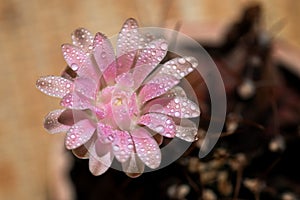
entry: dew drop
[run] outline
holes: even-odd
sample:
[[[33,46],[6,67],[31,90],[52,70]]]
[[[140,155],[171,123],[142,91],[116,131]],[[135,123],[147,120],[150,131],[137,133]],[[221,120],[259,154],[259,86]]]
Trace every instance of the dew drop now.
[[[113,145],[113,150],[115,151],[119,151],[120,149],[121,148],[117,145]]]
[[[105,58],[106,57],[106,53],[104,52],[102,52],[101,55],[102,58]]]
[[[156,47],[153,43],[152,45],[151,43],[150,48],[154,49]]]
[[[168,137],[172,137],[172,136],[168,131],[168,134],[167,132],[165,136]]]
[[[77,71],[79,67],[77,64],[73,63],[74,64],[70,64],[72,65],[70,66],[72,70]]]
[[[190,106],[191,110],[196,110],[196,107],[193,105]]]
[[[178,60],[179,64],[185,64],[186,61],[185,58],[179,58]]]
[[[162,133],[164,131],[164,127],[161,125],[157,126],[155,129],[158,133]]]
[[[163,50],[167,50],[168,46],[167,43],[162,43],[160,46],[161,49]]]
[[[128,149],[133,149],[134,145],[133,147],[133,144],[129,144],[127,145]]]

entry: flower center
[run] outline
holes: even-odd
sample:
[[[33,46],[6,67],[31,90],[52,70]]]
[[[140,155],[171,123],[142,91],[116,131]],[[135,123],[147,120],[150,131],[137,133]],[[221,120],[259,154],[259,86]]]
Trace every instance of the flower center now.
[[[115,99],[114,102],[113,102],[115,106],[120,106],[124,103],[123,102],[122,98],[119,97]]]

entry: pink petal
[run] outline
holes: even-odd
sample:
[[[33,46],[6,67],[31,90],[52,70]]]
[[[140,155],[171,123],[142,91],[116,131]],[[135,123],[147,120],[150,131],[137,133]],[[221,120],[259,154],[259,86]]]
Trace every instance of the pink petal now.
[[[91,32],[84,28],[78,28],[71,34],[72,38],[73,44],[74,45],[81,48],[82,49],[87,52],[88,51],[89,51],[93,41],[93,34],[92,36]]]
[[[159,98],[152,101],[151,102],[148,106],[149,108],[151,105],[150,112],[156,112],[175,117],[182,118],[190,118],[199,117],[200,113],[200,110],[198,105],[190,100],[184,97],[177,97],[171,98],[163,97]]]
[[[157,66],[162,60],[165,56],[167,52],[167,42],[163,39],[158,39],[146,44],[143,48],[138,50],[137,58],[133,73],[133,78],[135,82],[135,88],[139,87],[141,84],[145,79]]]
[[[70,44],[64,44],[62,47],[63,55],[65,59],[65,60],[72,70],[76,72],[79,76],[88,77],[95,80],[97,82],[100,76],[100,75],[96,68],[92,63],[86,52],[85,52],[81,49],[80,48]]]
[[[182,119],[181,124],[176,126],[176,137],[180,138],[186,141],[191,142],[195,141],[195,138],[197,134],[198,129],[196,125],[193,121],[186,119]]]
[[[138,122],[138,123],[142,124],[146,126],[152,130],[166,137],[173,138],[175,135],[176,130],[175,129],[175,124],[173,120],[169,117],[163,114],[155,113],[149,113],[144,115],[143,115]]]
[[[97,138],[96,137],[95,146],[95,150],[96,154],[98,157],[102,157],[106,155],[108,152],[112,152],[112,147],[111,143],[103,143]]]
[[[106,153],[101,156],[97,156],[99,155],[96,153],[97,146],[99,145],[96,140],[89,148],[90,154],[89,163],[89,167],[90,171],[93,175],[98,176],[102,174],[108,170],[111,165],[112,162],[114,157],[112,152],[111,151],[107,151]]]
[[[169,98],[178,97],[187,97],[187,96],[183,88],[179,86],[175,86],[175,87],[168,91],[165,96]]]
[[[65,144],[67,149],[74,149],[82,145],[88,141],[91,137],[95,131],[95,127],[94,126],[88,119],[84,119],[84,120],[78,122],[71,127],[67,133]]]
[[[136,129],[131,132],[132,136],[135,146],[136,152],[140,159],[149,167],[153,169],[157,168],[160,164],[161,160],[161,152],[159,147],[155,140],[151,136],[147,130],[143,128],[140,128]]]
[[[85,109],[92,108],[92,101],[88,98],[80,93],[76,91],[69,93],[63,97],[60,103],[60,105],[66,107],[66,108],[75,109]]]
[[[140,159],[136,153],[132,152],[130,157],[126,162],[122,163],[122,168],[123,170],[129,177],[134,178],[138,177],[139,176],[144,172],[144,168],[145,166],[143,162]]]
[[[50,96],[57,97],[61,98],[67,94],[71,91],[73,86],[73,82],[67,79],[61,77],[55,76],[45,76],[47,77],[42,77],[38,79],[36,83],[36,87],[42,92]]]
[[[92,174],[96,176],[100,175],[107,171],[111,165],[114,157],[112,152],[111,149],[107,148],[103,148],[103,144],[95,137],[88,145],[89,153],[90,151],[89,164],[89,168]],[[102,151],[100,154],[99,151]]]
[[[80,121],[89,117],[88,113],[84,112],[86,111],[79,110],[75,110],[68,109],[64,110],[58,118],[58,122],[65,125],[70,126],[71,126]]]
[[[111,83],[113,82],[116,76],[116,67],[114,50],[111,43],[107,37],[101,33],[97,33],[94,39],[93,45],[94,53],[94,58],[99,68],[103,75],[106,82]]]
[[[113,86],[109,86],[104,88],[103,88],[99,94],[98,99],[98,101],[104,104],[106,104],[110,102],[111,101],[112,95],[114,91],[115,87]]]
[[[59,117],[64,110],[65,109],[58,109],[60,110],[55,110],[50,112],[45,118],[44,124],[44,128],[50,133],[56,133],[63,132],[67,131],[70,127],[60,123],[58,120]]]
[[[101,175],[107,171],[107,170],[111,167],[105,164],[102,164],[108,160],[110,160],[106,158],[111,156],[109,155],[107,155],[101,159],[98,158],[94,156],[90,156],[89,159],[89,169],[91,173],[95,176],[97,176]],[[106,161],[101,161],[104,160]]]
[[[97,126],[97,130],[98,136],[100,141],[105,144],[108,143],[112,143],[115,139],[116,136],[115,129],[114,129],[110,126],[106,124],[101,124],[103,123],[98,122]]]
[[[179,83],[179,79],[178,81],[175,77],[168,75],[160,75],[156,76],[145,84],[141,90],[139,94],[139,97],[142,103],[144,103],[163,94],[164,94],[173,87]]]
[[[167,62],[159,69],[158,74],[165,74],[172,75],[175,77],[180,80],[181,79],[191,72],[197,67],[198,63],[196,59],[192,57],[182,57],[180,58],[175,58]]]
[[[132,152],[134,147],[132,139],[130,135],[127,131],[122,131],[116,130],[115,133],[115,139],[112,143],[112,146],[113,152],[118,161],[122,163],[128,160]]]
[[[65,60],[72,70],[76,72],[87,63],[87,54],[79,47],[69,44],[65,44],[61,46],[63,54]]]
[[[129,109],[130,111],[129,105],[128,107],[129,102],[127,102],[130,97],[131,96],[127,97],[128,93],[121,91],[119,92],[115,90],[115,94],[114,92],[111,102],[112,114],[114,115],[112,116],[114,121],[119,128],[123,130],[129,130],[131,126],[132,121],[131,119]]]
[[[136,93],[132,93],[131,97],[130,97],[128,105],[129,107],[129,115],[132,119],[135,115],[136,117],[139,113],[139,110],[138,105]]]
[[[116,84],[118,88],[122,88],[124,90],[130,90],[133,86],[134,83],[133,78],[131,73],[122,73],[124,74],[120,74],[116,79],[116,83],[118,84]]]
[[[132,18],[126,20],[118,36],[117,45],[117,54],[118,70],[118,74],[121,74],[125,72],[128,72],[131,67],[133,62],[135,58],[136,52],[138,49],[140,36],[138,32],[138,25],[136,20]]]
[[[79,77],[74,80],[74,89],[82,94],[87,97],[91,99],[95,99],[96,95],[97,94],[99,85],[94,80],[87,78],[83,77]]]

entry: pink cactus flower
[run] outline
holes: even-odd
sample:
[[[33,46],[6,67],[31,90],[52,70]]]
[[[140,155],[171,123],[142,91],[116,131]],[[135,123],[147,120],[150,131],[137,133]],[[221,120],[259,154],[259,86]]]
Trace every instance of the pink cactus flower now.
[[[60,104],[65,108],[52,111],[45,118],[44,127],[51,133],[66,132],[65,146],[80,158],[88,158],[90,171],[95,175],[99,175],[105,172],[110,166],[114,158],[121,163],[124,171],[128,176],[135,177],[143,173],[145,165],[153,169],[159,168],[161,161],[161,152],[159,147],[164,137],[171,138],[178,137],[189,142],[193,142],[198,128],[189,118],[199,117],[200,113],[199,106],[188,98],[183,88],[177,85],[181,79],[194,70],[198,63],[194,57],[178,57],[159,65],[167,53],[168,45],[166,40],[140,33],[137,22],[133,19],[128,19],[124,24],[118,36],[115,56],[113,47],[109,39],[101,33],[97,33],[94,37],[87,29],[79,28],[72,33],[73,44],[63,44],[62,49],[63,55],[68,65],[68,73],[64,72],[62,76],[48,76],[39,78],[36,83],[37,88],[44,93],[51,96],[61,98]]]

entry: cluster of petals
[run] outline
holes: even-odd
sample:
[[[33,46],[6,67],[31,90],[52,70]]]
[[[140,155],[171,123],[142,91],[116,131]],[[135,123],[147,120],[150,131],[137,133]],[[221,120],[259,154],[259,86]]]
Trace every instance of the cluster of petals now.
[[[199,106],[188,98],[183,88],[177,85],[181,79],[194,70],[198,63],[194,57],[176,57],[160,65],[168,50],[168,45],[165,39],[141,33],[135,20],[130,17],[124,24],[118,36],[115,53],[110,40],[103,33],[98,33],[94,36],[87,30],[83,28],[76,29],[72,34],[73,44],[66,44],[62,45],[63,56],[68,65],[62,76],[48,76],[40,77],[36,83],[37,88],[44,93],[51,96],[61,98],[60,104],[64,108],[50,112],[45,118],[44,127],[51,133],[66,132],[65,146],[79,158],[88,159],[90,171],[95,175],[99,175],[105,172],[111,165],[114,158],[121,163],[123,170],[128,176],[135,177],[141,174],[144,170],[145,165],[150,168],[154,169],[159,167],[162,159],[160,147],[164,137],[169,138],[177,137],[189,142],[193,142],[198,129],[193,121],[187,118],[194,118],[200,115]]]

